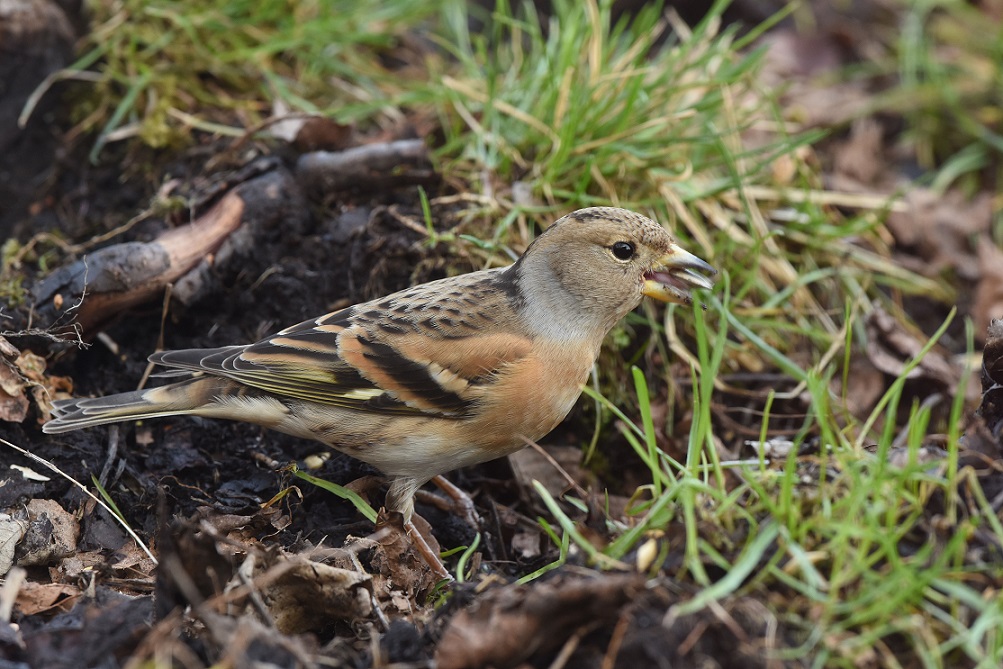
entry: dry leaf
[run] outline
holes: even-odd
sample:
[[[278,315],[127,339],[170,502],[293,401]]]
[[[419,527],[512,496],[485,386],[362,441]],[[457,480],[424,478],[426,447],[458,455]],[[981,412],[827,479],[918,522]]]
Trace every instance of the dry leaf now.
[[[18,370],[15,361],[21,352],[4,338],[0,336],[0,420],[18,423],[24,420],[29,405],[25,391],[27,383]]]
[[[536,500],[538,496],[533,487],[533,480],[539,481],[553,497],[559,498],[572,487],[571,480],[583,488],[588,487],[590,480],[595,479],[581,466],[582,450],[572,446],[548,446],[543,448],[553,462],[535,448],[526,448],[509,455],[509,461],[516,480],[527,499]]]
[[[842,375],[836,375],[832,382],[834,394],[842,398],[849,413],[859,419],[866,419],[885,390],[884,375],[867,357],[853,356],[850,361],[850,367],[846,376],[846,388],[842,387]]]
[[[934,276],[949,268],[955,270],[959,276],[973,280],[977,278],[974,273],[977,266],[969,241],[974,235],[983,236],[988,233],[992,219],[992,195],[984,193],[970,200],[961,191],[953,190],[943,194],[928,189],[918,188],[909,192],[902,201],[908,206],[905,211],[894,211],[889,214],[886,224],[899,245],[913,249],[925,263],[914,263],[911,269],[928,276]]]
[[[6,362],[0,360],[0,420],[17,423],[23,421],[26,417],[29,404],[22,385],[20,389],[14,390],[16,384],[20,382],[20,378]]]
[[[521,558],[526,559],[534,558],[541,555],[541,533],[534,531],[518,531],[514,535],[511,541],[512,550]]]
[[[511,585],[486,593],[470,607],[458,613],[449,623],[438,646],[436,658],[438,669],[458,669],[480,667],[515,667],[538,651],[559,647],[581,625],[593,622],[599,624],[619,617],[621,607],[633,599],[643,589],[644,577],[637,575],[609,575],[601,573],[591,578],[559,577],[545,583],[537,582],[532,585]]]
[[[298,634],[319,631],[331,625],[333,621],[354,621],[368,618],[372,613],[371,596],[372,580],[369,575],[316,562],[293,556],[285,558],[294,564],[273,582],[263,589],[262,594],[279,630],[285,634]]]
[[[868,315],[867,322],[868,341],[866,351],[868,357],[877,369],[893,377],[898,377],[903,373],[908,362],[915,358],[926,343],[909,332],[888,313],[880,309],[876,309]],[[906,376],[910,379],[926,378],[946,388],[956,388],[960,378],[960,371],[951,364],[944,353],[934,346],[924,357]]]
[[[837,147],[835,153],[833,178],[837,189],[859,191],[863,188],[870,192],[876,191],[876,186],[887,171],[883,158],[883,131],[881,125],[872,118],[863,118],[854,122],[849,139]],[[857,187],[851,188],[840,180],[846,180]]]
[[[51,416],[51,404],[53,400],[69,398],[72,391],[72,380],[67,377],[45,375],[47,364],[45,359],[29,351],[24,351],[15,362],[19,370],[31,387],[31,394],[39,410],[39,423],[45,423]]]
[[[30,389],[40,414],[40,422],[46,422],[51,414],[51,399],[66,398],[72,390],[72,383],[67,377],[51,377],[45,375],[46,363],[45,359],[29,351],[21,352],[4,338],[0,336],[0,420],[19,423],[25,419],[29,405],[26,390]]]
[[[71,610],[81,591],[72,585],[55,583],[49,584],[41,584],[30,581],[23,583],[16,598],[15,606],[25,617],[48,611],[55,608],[65,612]]]
[[[860,117],[869,103],[871,95],[863,83],[855,81],[843,82],[826,81],[826,85],[818,85],[817,80],[837,71],[845,65],[843,50],[833,35],[822,33],[804,34],[791,29],[777,29],[765,35],[761,41],[766,50],[759,76],[760,81],[764,87],[782,89],[782,101],[786,116],[804,127],[829,127],[843,124],[851,119]]]
[[[27,520],[13,517],[7,514],[0,514],[0,576],[6,575],[13,565],[16,546],[20,543],[27,531],[29,524]]]
[[[408,598],[409,604],[405,611],[419,608],[426,595],[433,590],[438,580],[416,549],[403,527],[401,514],[394,512],[381,515],[377,525],[387,530],[378,533],[371,559],[371,563],[376,573],[373,574],[374,590],[377,594],[402,593]],[[433,553],[439,553],[441,549],[432,533],[432,529],[426,520],[416,513],[412,517],[412,523],[428,544]]]
[[[56,501],[48,499],[31,499],[27,504],[29,528],[18,550],[18,564],[22,566],[36,566],[52,564],[75,552],[80,531],[79,523],[73,515],[65,511]]]

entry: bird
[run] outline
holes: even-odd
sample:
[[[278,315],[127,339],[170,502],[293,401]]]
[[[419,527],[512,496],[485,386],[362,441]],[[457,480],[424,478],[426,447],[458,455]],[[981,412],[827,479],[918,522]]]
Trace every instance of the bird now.
[[[641,214],[615,207],[590,207],[569,213],[541,232],[514,264],[435,280],[296,324],[252,344],[155,352],[148,359],[180,379],[161,386],[101,397],[58,400],[43,431],[49,435],[121,421],[183,415],[244,421],[319,442],[378,468],[390,481],[384,508],[412,519],[415,492],[430,479],[448,471],[508,455],[544,437],[566,417],[578,399],[609,331],[647,296],[666,303],[693,304],[692,289],[712,289],[714,267],[681,247],[665,227]]]

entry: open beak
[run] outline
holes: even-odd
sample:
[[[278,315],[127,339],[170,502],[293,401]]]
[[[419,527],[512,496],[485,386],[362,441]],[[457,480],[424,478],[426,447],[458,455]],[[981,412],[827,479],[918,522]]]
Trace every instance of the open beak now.
[[[709,289],[713,287],[713,280],[697,272],[696,270],[712,275],[717,274],[717,270],[703,260],[673,243],[668,253],[660,258],[652,269],[645,273],[642,290],[643,294],[663,302],[691,304],[693,300],[690,288]]]

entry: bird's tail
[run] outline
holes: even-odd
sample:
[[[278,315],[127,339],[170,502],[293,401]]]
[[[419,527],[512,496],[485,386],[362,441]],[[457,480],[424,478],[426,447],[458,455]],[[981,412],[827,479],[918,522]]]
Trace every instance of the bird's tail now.
[[[196,413],[214,400],[230,384],[227,380],[210,377],[197,377],[164,386],[95,398],[80,398],[56,401],[53,406],[53,419],[43,425],[43,432],[53,434],[122,421]]]

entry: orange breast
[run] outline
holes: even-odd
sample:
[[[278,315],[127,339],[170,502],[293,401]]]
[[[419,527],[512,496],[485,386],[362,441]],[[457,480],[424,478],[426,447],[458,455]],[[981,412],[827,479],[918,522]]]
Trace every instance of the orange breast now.
[[[483,409],[475,420],[464,426],[468,438],[482,448],[496,453],[495,457],[509,453],[525,446],[526,440],[536,441],[545,436],[564,419],[580,396],[582,384],[586,381],[595,359],[595,351],[587,345],[553,345],[548,348],[536,347],[531,354],[504,368],[483,398]]]

